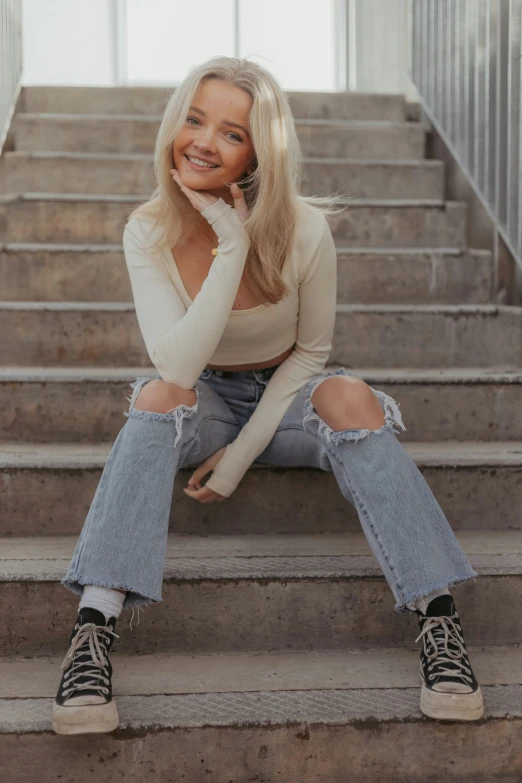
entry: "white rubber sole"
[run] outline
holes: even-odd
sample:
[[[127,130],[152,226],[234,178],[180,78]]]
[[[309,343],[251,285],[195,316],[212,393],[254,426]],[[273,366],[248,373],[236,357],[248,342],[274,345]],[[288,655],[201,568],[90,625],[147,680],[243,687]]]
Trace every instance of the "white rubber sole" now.
[[[484,713],[483,695],[480,686],[475,693],[449,693],[435,692],[428,689],[421,677],[421,687],[420,708],[423,713],[429,717],[439,719],[468,721],[480,719]]]
[[[117,728],[119,723],[119,718],[115,701],[113,700],[106,704],[67,706],[58,705],[55,700],[53,707],[52,729],[59,734],[70,735],[88,733],[103,733],[110,732]]]

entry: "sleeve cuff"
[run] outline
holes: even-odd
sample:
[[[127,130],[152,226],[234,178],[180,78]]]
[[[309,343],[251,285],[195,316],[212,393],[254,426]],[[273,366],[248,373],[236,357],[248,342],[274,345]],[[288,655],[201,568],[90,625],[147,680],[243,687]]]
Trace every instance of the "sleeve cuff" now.
[[[230,205],[225,202],[223,198],[220,197],[215,203],[211,204],[201,211],[201,215],[205,217],[207,221],[211,224],[213,224],[228,211],[231,210]]]
[[[217,224],[222,218],[230,225],[237,229],[250,241],[246,230],[241,219],[235,209],[222,198],[220,197],[216,202],[203,209],[200,214],[213,226]],[[221,225],[221,231],[223,234],[223,225]],[[219,232],[217,229],[216,232],[219,237]]]
[[[228,497],[233,493],[237,486],[237,484],[233,484],[213,474],[212,474],[205,484],[205,486],[223,496]]]

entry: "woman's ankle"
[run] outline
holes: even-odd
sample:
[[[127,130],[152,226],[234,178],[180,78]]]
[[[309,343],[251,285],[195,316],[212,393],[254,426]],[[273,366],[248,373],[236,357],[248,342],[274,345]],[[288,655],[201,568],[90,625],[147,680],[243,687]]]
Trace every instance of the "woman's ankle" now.
[[[125,599],[126,591],[117,589],[101,587],[92,585],[85,585],[78,609],[86,606],[97,609],[103,613],[107,620],[111,617],[118,619],[121,613]]]

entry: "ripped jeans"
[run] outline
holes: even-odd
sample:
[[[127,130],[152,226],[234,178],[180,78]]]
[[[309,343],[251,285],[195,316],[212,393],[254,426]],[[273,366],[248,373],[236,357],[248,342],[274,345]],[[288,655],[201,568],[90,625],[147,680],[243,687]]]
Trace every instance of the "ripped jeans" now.
[[[81,596],[85,584],[127,590],[124,609],[162,601],[162,583],[175,473],[184,466],[194,468],[235,438],[254,411],[276,366],[267,369],[232,372],[205,369],[195,385],[196,399],[194,406],[180,405],[166,413],[138,410],[133,406],[142,387],[153,378],[140,377],[133,383],[126,423],[120,431],[110,453],[62,584]],[[394,424],[405,429],[397,403],[383,392],[370,387],[381,403],[386,423],[377,430],[357,429],[334,431],[318,416],[310,397],[321,382],[332,375],[357,375],[343,368],[317,375],[299,391],[283,417],[270,443],[254,462],[285,467],[310,467],[333,472],[343,496],[357,511],[363,531],[393,593],[398,614],[407,614],[416,600],[478,576],[470,564],[425,479],[397,438]]]

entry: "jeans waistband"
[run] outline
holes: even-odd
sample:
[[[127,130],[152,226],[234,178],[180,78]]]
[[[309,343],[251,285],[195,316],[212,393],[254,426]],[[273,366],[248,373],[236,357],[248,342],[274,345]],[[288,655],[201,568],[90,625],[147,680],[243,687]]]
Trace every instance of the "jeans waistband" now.
[[[276,365],[271,367],[260,369],[255,369],[239,371],[233,371],[211,370],[212,374],[219,377],[229,378],[246,379],[268,381],[280,365]]]

